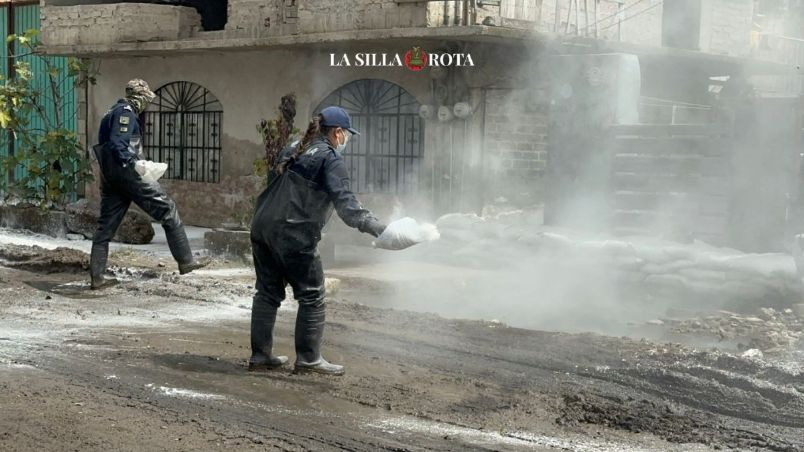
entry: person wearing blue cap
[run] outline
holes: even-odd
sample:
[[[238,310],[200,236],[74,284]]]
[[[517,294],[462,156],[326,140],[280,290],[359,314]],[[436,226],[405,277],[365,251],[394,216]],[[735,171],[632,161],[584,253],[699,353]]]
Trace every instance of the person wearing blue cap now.
[[[285,286],[289,284],[299,305],[296,322],[295,337],[296,360],[294,366],[295,372],[315,372],[333,375],[343,375],[343,366],[328,363],[321,355],[320,350],[323,337],[325,314],[324,274],[317,246],[321,238],[321,232],[334,209],[346,224],[378,238],[387,227],[362,206],[350,189],[350,180],[342,152],[352,136],[360,133],[352,127],[350,115],[343,108],[332,106],[324,109],[312,119],[302,139],[288,146],[279,153],[268,186],[258,198],[251,228],[251,239],[257,280],[251,319],[251,341],[252,355],[249,361],[249,370],[263,370],[281,367],[288,361],[287,357],[272,354],[273,332],[278,308],[285,297]]]

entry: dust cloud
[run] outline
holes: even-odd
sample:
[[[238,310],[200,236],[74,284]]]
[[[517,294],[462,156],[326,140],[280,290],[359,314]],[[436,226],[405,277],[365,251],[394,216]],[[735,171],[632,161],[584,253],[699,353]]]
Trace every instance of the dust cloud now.
[[[421,207],[434,200],[397,197],[382,219],[390,221],[406,216],[438,224],[442,240],[397,253],[376,250],[361,257],[364,263],[380,263],[373,271],[391,273],[398,281],[392,294],[376,294],[357,301],[405,310],[432,312],[451,318],[482,319],[530,329],[652,337],[666,333],[656,325],[724,310],[748,312],[767,305],[781,310],[799,302],[802,292],[789,253],[789,231],[751,215],[770,205],[784,206],[796,159],[767,159],[762,146],[780,147],[778,122],[752,107],[752,97],[745,97],[743,67],[716,68],[653,58],[608,54],[588,55],[572,41],[584,32],[534,45],[522,70],[508,70],[506,84],[469,86],[475,115],[487,114],[479,104],[480,92],[517,86],[509,96],[496,96],[492,108],[520,117],[528,92],[546,93],[543,112],[549,123],[549,162],[529,184],[514,176],[478,129],[482,122],[475,118],[461,140],[460,159],[467,175],[481,175],[481,187],[458,188],[464,197],[450,203],[452,214],[441,216]],[[710,136],[728,128],[724,135],[707,142],[694,133],[667,156],[667,142],[674,135],[648,140],[629,131],[620,141],[611,139],[612,126],[696,126],[695,133]],[[664,28],[671,41],[691,32],[689,17],[701,15],[696,11],[674,10]],[[659,195],[633,186],[617,186],[619,178],[639,177],[641,183],[656,185],[669,175],[678,179]],[[650,171],[640,174],[628,165],[651,161]],[[637,150],[622,148],[626,139],[644,142]],[[691,39],[674,45],[700,51]],[[615,29],[611,20],[602,25],[610,38]],[[661,2],[649,2],[653,13],[662,12]],[[624,221],[616,215],[639,215],[639,219]],[[428,123],[427,127],[444,133],[448,128]],[[750,128],[741,127],[740,120],[753,120]],[[774,171],[783,171],[784,177],[773,177]],[[761,136],[746,137],[751,129]],[[550,63],[561,60],[561,70]],[[617,73],[608,80],[607,69]]]

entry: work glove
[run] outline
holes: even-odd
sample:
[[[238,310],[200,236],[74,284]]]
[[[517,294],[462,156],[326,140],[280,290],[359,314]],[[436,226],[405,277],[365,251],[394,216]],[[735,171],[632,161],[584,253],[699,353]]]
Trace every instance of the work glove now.
[[[363,230],[369,233],[375,237],[379,237],[386,229],[386,225],[377,219],[372,217],[366,220]]]

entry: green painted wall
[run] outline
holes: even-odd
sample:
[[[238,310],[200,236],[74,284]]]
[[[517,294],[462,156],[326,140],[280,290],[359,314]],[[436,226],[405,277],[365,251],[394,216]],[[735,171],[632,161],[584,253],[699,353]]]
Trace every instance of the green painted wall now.
[[[77,133],[76,114],[76,93],[73,87],[73,81],[67,78],[67,58],[61,57],[50,57],[50,61],[62,70],[63,80],[59,80],[55,91],[64,100],[62,109],[57,116],[52,100],[53,96],[48,77],[45,71],[45,65],[41,58],[31,55],[19,57],[20,59],[29,62],[34,76],[34,87],[44,94],[45,98],[42,103],[46,106],[46,114],[50,127],[56,127],[57,118],[61,118],[61,126]],[[19,5],[13,6],[14,23],[9,25],[9,5],[0,6],[0,36],[6,37],[11,33],[22,34],[28,29],[40,29],[40,5]],[[4,40],[0,45],[0,74],[5,79],[8,75],[8,46]],[[0,131],[0,157],[8,153],[8,141],[5,131]],[[30,127],[46,129],[46,124],[39,118],[34,118]],[[3,168],[0,182],[4,182],[2,186],[8,186],[9,168]],[[25,175],[25,169],[21,166],[14,169],[14,178],[19,178]],[[14,53],[19,54],[20,50],[15,48]]]

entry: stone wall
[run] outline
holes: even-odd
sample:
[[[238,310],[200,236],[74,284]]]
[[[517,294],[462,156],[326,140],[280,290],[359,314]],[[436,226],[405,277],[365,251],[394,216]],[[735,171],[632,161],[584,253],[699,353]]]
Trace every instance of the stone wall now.
[[[298,5],[296,0],[228,0],[228,16],[225,30],[227,35],[243,36],[255,38],[269,36],[296,34],[297,30],[298,16]]]
[[[300,33],[315,33],[356,30],[427,26],[428,17],[427,13],[428,9],[425,4],[413,3],[397,3],[393,0],[329,0],[325,1],[301,1],[298,9]]]
[[[103,45],[124,42],[149,41],[171,41],[190,37],[197,30],[201,28],[201,17],[194,8],[162,5],[131,3],[72,6],[46,6],[41,9],[41,39],[47,45],[62,45],[67,46],[93,44]]]
[[[328,0],[324,1],[286,0],[230,0],[226,34],[229,37],[239,36],[260,37],[301,33],[320,33],[357,30],[454,25],[456,15],[462,17],[461,2],[413,3],[399,3],[394,0],[346,0],[342,1]],[[483,17],[491,13],[486,8],[480,8],[479,15]]]
[[[200,19],[194,9],[164,5],[129,3],[106,3],[111,0],[75,0],[71,1],[44,1],[42,11],[44,40],[48,45],[63,46],[78,44],[100,45],[134,41],[175,40],[203,37],[213,39],[258,38],[293,35],[300,33],[322,33],[361,30],[464,25],[463,1],[430,2],[399,2],[392,0],[229,0],[225,30],[205,32],[201,29]],[[501,25],[501,7],[486,5],[475,8],[476,21],[471,24]],[[505,12],[507,18],[518,20],[536,17],[538,8],[531,6],[527,8],[508,8]]]
[[[163,5],[130,3],[71,6],[42,6],[43,39],[48,45],[105,44],[136,41],[175,40],[204,36],[217,39],[238,38],[257,38],[282,35],[418,27],[439,27],[463,24],[463,1],[433,2],[399,2],[391,0],[229,0],[226,30],[201,33],[200,18],[195,9]],[[625,0],[621,8],[614,2],[599,2],[596,16],[593,8],[569,11],[570,0],[560,0],[558,15],[555,8],[556,2],[523,2],[516,0],[504,0],[501,6],[477,6],[472,26],[480,24],[522,28],[535,28],[540,31],[583,36],[654,46],[662,46],[663,3],[659,0]],[[750,53],[750,37],[753,9],[753,0],[702,0],[700,42],[701,51],[747,57]]]

